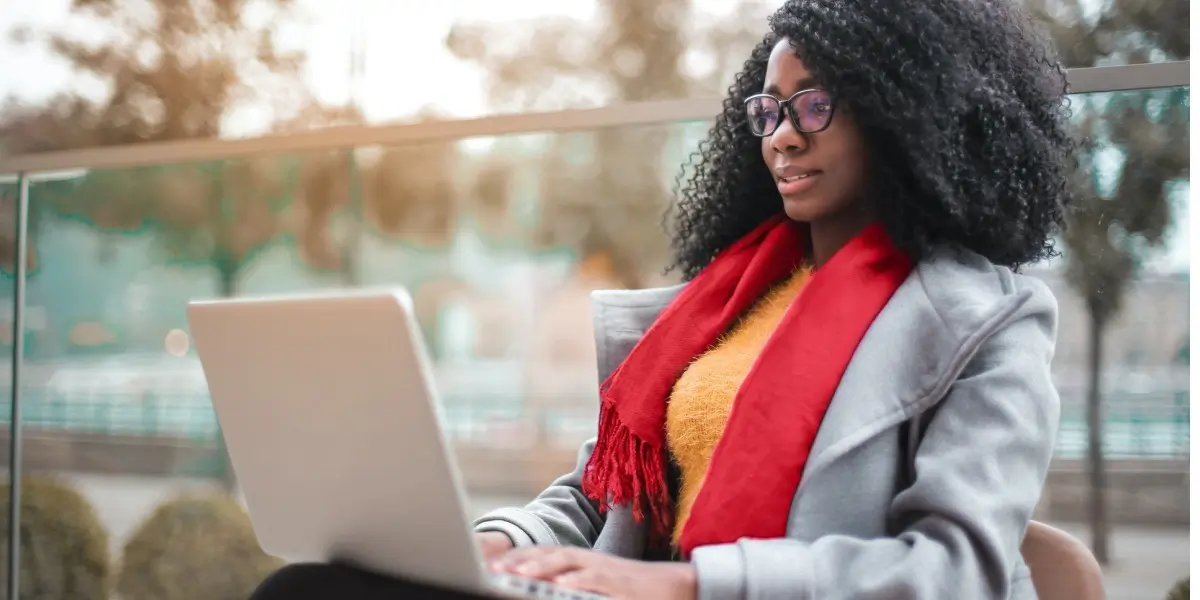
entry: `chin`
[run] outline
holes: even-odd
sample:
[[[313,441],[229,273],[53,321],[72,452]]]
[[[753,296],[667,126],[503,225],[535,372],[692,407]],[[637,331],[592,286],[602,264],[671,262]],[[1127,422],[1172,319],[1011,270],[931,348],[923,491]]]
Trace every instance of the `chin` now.
[[[830,212],[827,208],[824,203],[812,198],[800,199],[790,199],[784,198],[783,203],[784,213],[792,220],[797,222],[810,223],[819,220]]]

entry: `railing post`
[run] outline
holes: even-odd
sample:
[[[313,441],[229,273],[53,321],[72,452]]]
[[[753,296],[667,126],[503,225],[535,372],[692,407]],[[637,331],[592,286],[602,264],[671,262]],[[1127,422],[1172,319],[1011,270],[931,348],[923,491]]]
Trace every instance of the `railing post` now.
[[[14,295],[12,308],[11,403],[9,463],[10,482],[9,499],[7,600],[19,600],[20,550],[20,515],[22,457],[21,414],[21,379],[24,344],[24,314],[29,213],[29,178],[27,172],[18,175],[18,195],[15,210],[15,273]]]

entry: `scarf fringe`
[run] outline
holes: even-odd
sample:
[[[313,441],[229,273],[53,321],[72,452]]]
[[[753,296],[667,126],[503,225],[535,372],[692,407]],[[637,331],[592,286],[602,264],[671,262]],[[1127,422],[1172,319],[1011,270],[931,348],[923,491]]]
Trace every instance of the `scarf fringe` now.
[[[602,513],[616,506],[630,505],[636,521],[640,523],[649,518],[650,544],[657,547],[669,543],[674,519],[671,497],[665,478],[665,458],[663,449],[649,443],[635,435],[620,419],[613,403],[605,397],[601,406],[597,440],[585,471],[582,484],[584,494],[599,504]]]

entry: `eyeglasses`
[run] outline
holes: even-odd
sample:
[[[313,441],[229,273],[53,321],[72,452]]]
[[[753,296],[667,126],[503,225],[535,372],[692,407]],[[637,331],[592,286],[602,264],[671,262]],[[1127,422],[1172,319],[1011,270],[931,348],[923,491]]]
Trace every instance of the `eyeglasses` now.
[[[781,100],[769,94],[757,94],[746,99],[745,104],[749,126],[753,135],[763,137],[772,136],[782,122],[782,112],[786,111],[795,129],[801,133],[817,133],[827,128],[832,120],[834,109],[833,99],[829,92],[819,89],[801,90],[786,100]]]

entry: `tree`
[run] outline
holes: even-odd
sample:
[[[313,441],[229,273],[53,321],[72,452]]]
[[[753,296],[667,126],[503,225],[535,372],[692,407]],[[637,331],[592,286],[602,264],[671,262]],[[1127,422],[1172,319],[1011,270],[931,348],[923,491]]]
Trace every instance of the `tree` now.
[[[358,284],[355,247],[364,225],[371,224],[381,233],[435,246],[448,243],[453,233],[458,214],[454,172],[458,151],[455,141],[439,141],[396,146],[380,149],[344,149],[310,152],[300,157],[297,191],[294,206],[296,217],[293,224],[302,256],[309,266],[319,269],[339,270],[346,285]],[[365,117],[355,106],[323,107],[314,105],[303,109],[299,116],[280,125],[279,132],[326,127],[365,124]],[[350,231],[340,242],[331,238],[335,214],[346,209],[354,210]],[[427,122],[437,117],[426,109],[418,115],[417,122]]]
[[[156,1],[147,7],[113,0],[72,0],[71,9],[76,16],[88,18],[110,33],[101,44],[88,44],[64,33],[18,31],[19,41],[40,42],[78,72],[102,80],[109,94],[99,102],[65,91],[38,108],[9,103],[0,117],[0,139],[7,152],[22,153],[156,141],[219,137],[227,117],[239,109],[272,102],[280,114],[313,104],[299,76],[305,56],[280,50],[275,41],[279,27],[292,13],[292,0],[218,0]],[[263,157],[217,164],[146,168],[89,173],[78,191],[57,197],[50,207],[36,207],[85,218],[105,231],[135,230],[153,224],[170,257],[185,260],[210,259],[217,272],[219,293],[231,295],[244,260],[282,230],[278,210],[263,210],[271,202],[255,194],[278,193],[279,176]],[[264,24],[252,26],[245,14],[254,8],[266,8]]]
[[[451,241],[460,213],[456,183],[458,151],[455,141],[435,141],[395,146],[382,149],[375,161],[363,167],[363,199],[366,219],[383,234],[399,237],[429,246],[444,246]],[[419,117],[420,123],[436,118],[426,110]]]
[[[312,103],[299,75],[305,56],[280,50],[276,41],[279,30],[292,14],[293,0],[161,0],[137,4],[112,0],[72,0],[72,15],[90,20],[108,34],[96,45],[60,32],[18,31],[18,41],[43,44],[52,54],[66,61],[76,71],[105,83],[106,95],[97,101],[71,91],[61,93],[40,107],[8,103],[0,117],[0,148],[17,153],[221,136],[229,116],[239,109],[267,108],[274,118]],[[233,295],[239,274],[250,257],[284,230],[281,175],[277,159],[263,157],[214,163],[89,172],[74,192],[31,208],[31,212],[52,210],[85,218],[106,232],[151,228],[170,259],[208,262],[216,271],[220,295]],[[231,469],[225,484],[233,486]]]
[[[307,152],[299,157],[298,176],[292,207],[294,218],[292,225],[302,259],[311,267],[320,270],[335,270],[341,275],[342,283],[349,286],[358,285],[357,254],[355,246],[361,224],[361,180],[354,148]],[[303,107],[298,115],[279,124],[275,129],[280,133],[341,126],[362,125],[366,123],[365,115],[355,105],[323,106],[314,103]],[[352,222],[355,230],[339,242],[331,237],[336,213],[348,207],[356,211]]]
[[[512,197],[515,180],[516,166],[513,159],[499,149],[486,154],[479,169],[473,178],[468,201],[479,227],[491,236],[500,236],[516,232],[519,228],[512,215]]]
[[[670,202],[670,192],[662,172],[663,154],[669,140],[667,130],[655,128],[647,130],[604,130],[578,140],[592,143],[581,148],[568,137],[560,135],[551,141],[542,166],[541,219],[534,238],[540,246],[573,248],[582,258],[604,257],[611,266],[617,283],[626,288],[640,288],[666,266],[669,247],[661,229],[662,217]],[[573,153],[582,154],[587,162],[573,166],[566,158]]]
[[[311,267],[322,270],[334,270],[340,273],[344,284],[353,285],[358,281],[354,248],[350,239],[340,242],[331,238],[335,214],[352,204],[354,195],[352,187],[357,176],[353,150],[331,150],[308,153],[300,158],[299,177],[293,206],[298,213],[294,228],[301,257]]]
[[[9,273],[16,273],[17,257],[16,241],[17,235],[17,215],[18,190],[16,185],[0,185],[0,270]],[[28,273],[37,268],[38,261],[36,249],[32,243],[28,243],[25,264]],[[33,223],[30,223],[29,231],[33,229]]]
[[[1102,374],[1104,367],[1103,344],[1107,326],[1122,307],[1122,298],[1148,257],[1162,242],[1172,219],[1171,202],[1175,183],[1188,180],[1188,91],[1179,89],[1075,98],[1077,132],[1080,140],[1079,165],[1071,181],[1073,208],[1065,237],[1068,280],[1083,298],[1088,312],[1089,355],[1087,405],[1089,431],[1088,446],[1092,551],[1103,565],[1109,561],[1109,530],[1103,450]],[[1099,5],[1081,0],[1030,0],[1032,10],[1045,24],[1066,65],[1078,67],[1180,59],[1189,57],[1188,3],[1180,0],[1117,0]]]
[[[765,31],[766,3],[743,3],[734,14],[716,18],[692,13],[689,0],[650,2],[635,0],[603,0],[598,4],[603,16],[599,25],[591,26],[569,19],[557,18],[497,27],[457,23],[447,38],[447,45],[457,57],[479,64],[489,76],[488,89],[496,109],[535,110],[587,105],[668,99],[718,94]],[[622,284],[638,288],[665,266],[668,248],[661,230],[661,216],[671,203],[666,158],[671,142],[678,143],[678,132],[667,126],[606,129],[586,134],[556,134],[549,142],[541,167],[541,218],[533,237],[539,245],[571,247],[583,256],[602,255],[610,259]],[[708,68],[688,70],[689,56]]]
[[[1190,56],[1189,3],[1184,0],[1114,0],[1098,3],[1082,0],[1024,0],[1032,12],[1045,26],[1063,63],[1072,68],[1119,64],[1143,64],[1157,61],[1186,59]]]
[[[91,20],[111,35],[96,46],[65,33],[18,31],[18,41],[39,41],[78,72],[101,80],[109,90],[105,99],[95,103],[72,92],[63,92],[42,108],[9,107],[26,121],[43,125],[38,148],[17,148],[23,152],[154,141],[218,137],[232,110],[270,103],[278,114],[293,111],[309,99],[299,77],[305,56],[279,50],[276,40],[279,28],[292,13],[292,0],[216,0],[154,1],[148,7],[115,0],[72,0],[71,13]],[[253,20],[266,25],[253,26],[245,14],[255,7],[268,11]]]

